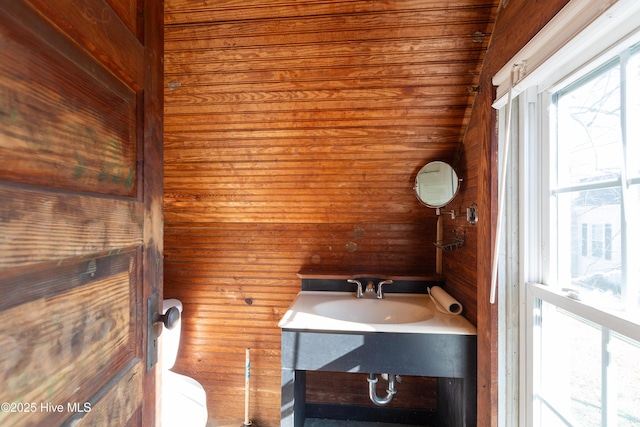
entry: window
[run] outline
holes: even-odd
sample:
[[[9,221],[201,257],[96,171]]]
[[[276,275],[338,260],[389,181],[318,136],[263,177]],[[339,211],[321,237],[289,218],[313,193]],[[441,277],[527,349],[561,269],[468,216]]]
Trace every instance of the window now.
[[[560,13],[495,75],[501,142],[512,138],[509,171],[517,169],[518,174],[507,174],[507,200],[514,200],[503,218],[509,230],[519,230],[502,243],[500,259],[504,261],[498,294],[501,299],[499,309],[499,403],[498,423],[502,426],[640,426],[640,247],[640,20],[640,1],[619,0],[608,6],[597,0],[570,0]],[[512,126],[506,126],[507,107],[511,106]],[[517,245],[515,255],[509,245]]]
[[[623,333],[640,325],[640,265],[637,261],[640,252],[635,241],[640,237],[634,230],[640,230],[640,217],[629,208],[640,206],[640,158],[636,154],[640,144],[640,135],[630,117],[636,117],[640,100],[632,92],[640,83],[640,49],[631,46],[601,66],[573,82],[562,84],[543,97],[549,103],[539,110],[547,112],[540,119],[549,123],[548,148],[549,163],[537,165],[541,174],[548,174],[548,207],[542,221],[548,223],[550,254],[544,286],[530,285],[535,296],[532,301],[536,318],[533,328],[536,339],[532,341],[537,360],[531,371],[536,378],[533,394],[533,426],[640,426],[640,369],[628,361],[640,356],[640,343]],[[630,322],[619,328],[605,319],[621,319]]]
[[[528,323],[524,332],[529,334],[528,411],[527,425],[537,426],[640,426],[640,366],[637,362],[640,351],[640,195],[640,44],[621,50],[600,66],[575,78],[565,78],[564,82],[544,92],[534,101],[540,105],[528,120],[540,120],[540,129],[549,129],[539,137],[547,156],[533,161],[541,164],[524,166],[545,175],[542,180],[547,183],[537,196],[541,205],[548,206],[535,221],[540,221],[542,229],[547,231],[540,244],[548,256],[543,261],[542,284],[527,284]]]

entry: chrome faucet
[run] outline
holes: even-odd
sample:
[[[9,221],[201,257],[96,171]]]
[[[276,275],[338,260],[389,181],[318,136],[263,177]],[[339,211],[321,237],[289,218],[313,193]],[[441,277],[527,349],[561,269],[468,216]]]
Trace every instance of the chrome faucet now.
[[[356,284],[357,286],[356,294],[356,298],[375,298],[376,296],[374,285],[373,281],[369,281],[366,286],[366,288],[363,293],[363,288],[362,284],[359,280],[353,279],[348,279],[347,282]]]
[[[376,296],[378,300],[384,298],[384,295],[382,290],[382,286],[385,285],[392,284],[393,282],[393,280],[385,280],[378,283],[377,294]]]
[[[366,288],[363,293],[363,288],[362,284],[359,280],[353,279],[348,279],[347,282],[352,283],[357,285],[356,294],[356,298],[372,298],[383,299],[384,295],[381,286],[391,284],[394,282],[391,280],[386,280],[378,282],[377,292],[376,292],[373,281],[368,281]]]

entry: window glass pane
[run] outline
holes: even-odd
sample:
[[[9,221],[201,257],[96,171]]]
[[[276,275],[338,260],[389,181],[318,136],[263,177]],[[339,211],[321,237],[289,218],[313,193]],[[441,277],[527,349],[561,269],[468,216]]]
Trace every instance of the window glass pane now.
[[[614,66],[585,82],[581,82],[558,95],[557,106],[557,120],[558,162],[557,166],[558,186],[562,187],[601,180],[619,178],[623,157],[620,126],[620,90],[619,66]]]
[[[557,233],[558,255],[558,271],[559,287],[577,290],[581,300],[608,310],[622,310],[621,241],[621,207],[620,188],[606,188],[600,189],[558,194],[558,228]]]
[[[542,323],[540,337],[541,341],[540,390],[537,396],[540,402],[540,426],[563,426],[568,425],[588,427],[601,425],[601,332],[599,328],[579,317],[568,313],[547,302],[542,302]]]
[[[611,380],[610,385],[612,394],[617,397],[617,427],[634,427],[640,425],[640,363],[640,342],[614,334],[613,335],[610,348],[612,355],[612,365],[616,376]]]

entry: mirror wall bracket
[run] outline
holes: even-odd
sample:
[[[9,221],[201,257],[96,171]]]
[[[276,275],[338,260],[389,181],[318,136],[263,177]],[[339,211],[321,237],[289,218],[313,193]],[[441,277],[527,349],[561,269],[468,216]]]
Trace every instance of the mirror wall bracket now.
[[[476,225],[478,221],[478,211],[477,206],[478,205],[474,204],[466,208],[466,220],[472,225]],[[440,208],[436,208],[436,215],[439,216],[444,214],[451,215],[451,219],[456,219],[463,216],[460,214],[456,214],[456,210],[443,210]]]
[[[451,219],[456,219],[457,217],[455,210],[441,210],[441,208],[436,208],[436,215],[439,216],[443,214],[449,214],[451,215]]]

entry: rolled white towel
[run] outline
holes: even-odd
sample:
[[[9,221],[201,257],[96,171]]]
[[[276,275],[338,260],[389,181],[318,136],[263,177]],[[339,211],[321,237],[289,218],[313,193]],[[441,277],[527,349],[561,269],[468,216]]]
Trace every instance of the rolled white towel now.
[[[453,314],[458,315],[462,313],[463,308],[461,304],[439,286],[434,286],[427,290],[429,294],[436,307],[440,312],[448,314]]]

